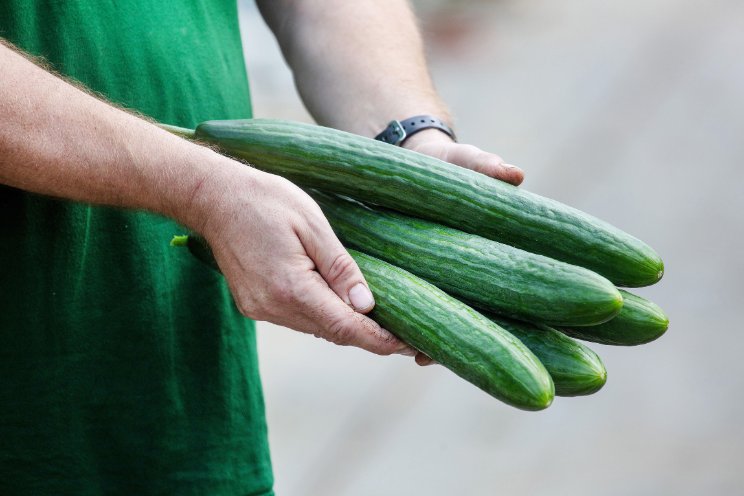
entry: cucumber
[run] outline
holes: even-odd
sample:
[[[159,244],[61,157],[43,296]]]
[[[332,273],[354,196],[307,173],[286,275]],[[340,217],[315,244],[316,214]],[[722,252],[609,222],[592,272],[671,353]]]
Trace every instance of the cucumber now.
[[[348,250],[359,266],[376,300],[376,305],[370,315],[374,320],[410,345],[493,396],[511,405],[526,410],[539,410],[550,406],[554,395],[554,386],[549,374],[532,352],[515,337],[476,311],[423,280],[400,268],[354,250]]]
[[[193,256],[200,261],[216,271],[221,272],[219,267],[207,242],[203,237],[195,235],[175,235],[170,242],[170,245],[176,247],[187,247]]]
[[[486,314],[490,319],[516,337],[532,351],[543,364],[553,379],[556,396],[576,396],[593,394],[603,387],[606,382],[607,372],[599,356],[588,347],[574,340],[555,329],[550,327],[511,320],[500,316]]]
[[[528,252],[471,234],[387,210],[368,208],[358,203],[314,191],[309,192],[318,203],[344,245],[357,249],[407,270],[473,306],[495,313],[519,319],[555,325],[576,326],[599,324],[615,316],[622,306],[622,297],[611,282],[589,270]]]
[[[560,327],[561,331],[570,336],[587,341],[611,345],[630,346],[645,344],[661,337],[667,330],[669,323],[669,319],[658,305],[646,299],[623,290],[619,290],[624,300],[624,305],[618,315],[611,320],[602,324],[588,327]]]
[[[278,120],[209,121],[200,124],[192,135],[197,139],[216,144],[227,154],[246,160],[259,169],[283,176],[300,185],[343,194],[362,201],[379,205],[437,222],[526,250],[590,269],[620,286],[635,287],[653,284],[663,276],[663,263],[658,254],[642,241],[586,213],[475,172],[417,153],[370,139],[325,127]],[[189,133],[169,128],[172,132]]]
[[[376,305],[369,316],[402,340],[491,395],[513,406],[526,410],[541,410],[553,403],[554,387],[551,377],[543,365],[522,342],[487,318],[434,286],[406,271],[370,256],[353,250],[349,250],[362,272],[376,300]],[[177,236],[170,242],[174,246],[187,246],[193,255],[211,267],[219,270],[204,239],[198,236]]]

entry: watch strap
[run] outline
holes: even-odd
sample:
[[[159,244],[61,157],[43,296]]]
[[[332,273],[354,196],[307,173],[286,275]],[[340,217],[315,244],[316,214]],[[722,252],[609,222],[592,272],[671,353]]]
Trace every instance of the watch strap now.
[[[443,132],[456,141],[455,132],[440,119],[429,115],[420,115],[406,119],[402,121],[394,120],[389,123],[385,130],[376,136],[375,139],[387,143],[398,146],[402,145],[407,138],[418,132],[428,129],[437,129]]]

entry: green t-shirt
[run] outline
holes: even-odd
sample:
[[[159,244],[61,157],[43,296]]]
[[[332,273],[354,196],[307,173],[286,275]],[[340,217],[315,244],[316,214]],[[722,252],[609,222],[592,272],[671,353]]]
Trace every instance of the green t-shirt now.
[[[171,236],[184,230],[171,220],[147,213],[66,202],[0,186],[0,491],[2,495],[198,494],[221,495],[271,495],[272,479],[261,388],[257,365],[254,325],[237,312],[223,279],[192,259],[189,252],[168,247]],[[5,0],[0,3],[0,35],[31,54],[43,57],[55,70],[77,80],[115,102],[167,123],[188,127],[206,119],[251,117],[251,108],[238,27],[236,0]]]

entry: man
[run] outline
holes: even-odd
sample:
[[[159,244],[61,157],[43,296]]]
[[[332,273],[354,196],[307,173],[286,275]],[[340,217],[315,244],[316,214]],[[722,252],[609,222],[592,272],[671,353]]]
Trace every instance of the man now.
[[[149,122],[75,87],[76,81],[114,103],[171,125],[192,126],[206,119],[250,118],[251,112],[234,0],[193,1],[127,0],[100,2],[93,0],[7,0],[0,5],[0,37],[17,47],[0,46],[0,429],[0,494],[273,494],[253,323],[243,317],[265,320],[382,355],[414,352],[363,314],[375,305],[362,275],[334,235],[316,204],[288,181],[239,164],[210,150],[170,135]],[[448,117],[429,80],[414,19],[405,0],[263,0],[258,3],[292,68],[303,100],[319,123],[372,137],[391,120],[424,114]],[[456,144],[445,132],[429,128],[410,137],[404,146],[519,184],[522,171],[474,147]],[[182,230],[181,224],[205,235],[228,282],[166,243],[171,235]],[[20,51],[42,58],[30,61]]]

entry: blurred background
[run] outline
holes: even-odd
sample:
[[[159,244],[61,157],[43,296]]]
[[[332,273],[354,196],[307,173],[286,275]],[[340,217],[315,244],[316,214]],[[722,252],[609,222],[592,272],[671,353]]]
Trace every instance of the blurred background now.
[[[498,402],[441,367],[418,368],[409,358],[372,356],[270,325],[259,324],[260,353],[278,495],[604,495],[744,495],[744,330],[741,325],[744,265],[744,3],[739,0],[633,0],[606,2],[532,0],[470,1],[422,1],[416,2],[427,41],[433,78],[455,116],[460,140],[495,152],[527,171],[524,188],[564,202],[606,220],[648,242],[665,258],[666,275],[659,285],[636,291],[660,304],[672,319],[668,333],[655,343],[633,349],[591,345],[603,358],[609,374],[607,386],[594,396],[556,399],[552,407],[540,413],[521,412]],[[250,0],[241,0],[241,19],[257,117],[274,117],[309,121],[275,43]]]

